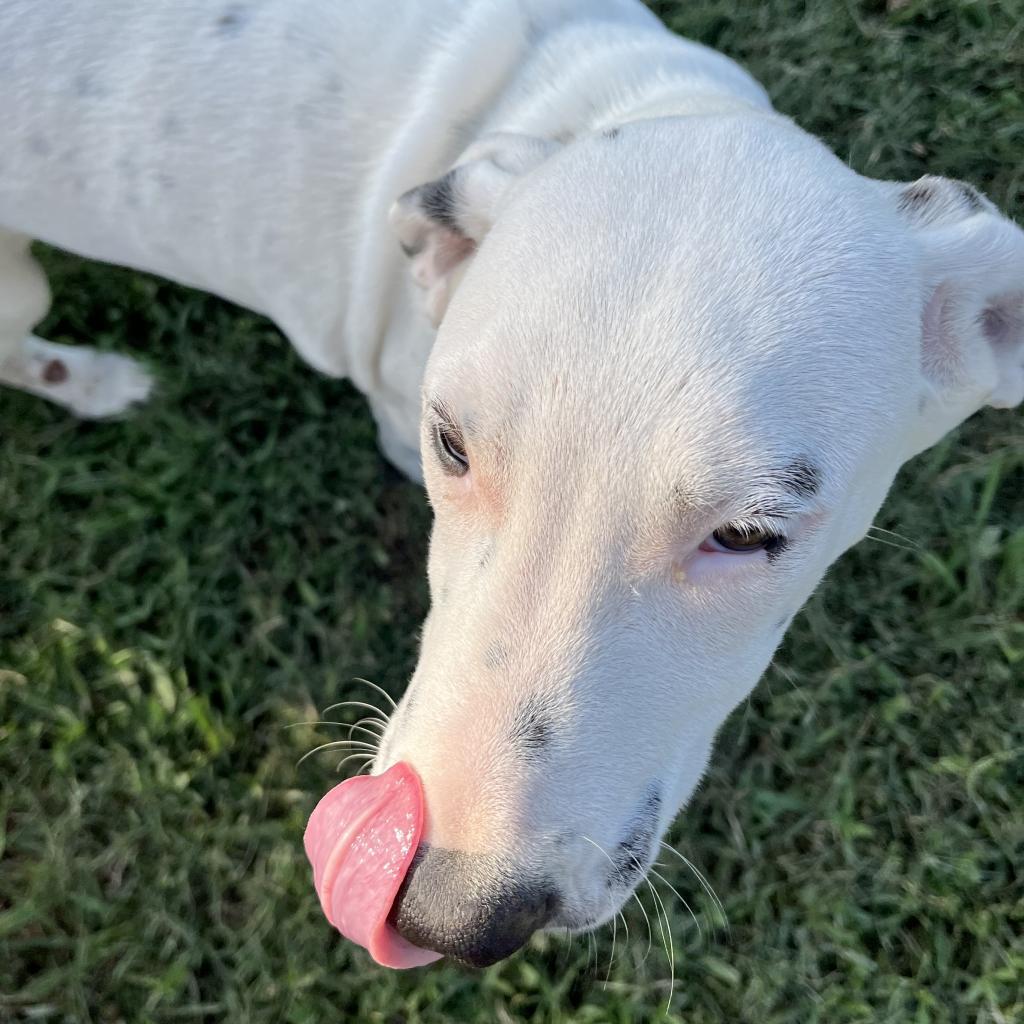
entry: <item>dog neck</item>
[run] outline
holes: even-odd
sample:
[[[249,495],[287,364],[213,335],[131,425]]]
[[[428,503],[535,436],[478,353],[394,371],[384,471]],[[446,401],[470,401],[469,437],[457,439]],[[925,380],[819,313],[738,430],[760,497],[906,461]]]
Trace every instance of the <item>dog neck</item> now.
[[[566,142],[579,136],[636,120],[670,116],[709,116],[741,113],[775,115],[765,90],[732,61],[702,46],[673,35],[639,3],[618,1],[610,5],[598,5],[569,20],[556,6],[546,19],[535,13],[528,52],[521,54],[519,67],[481,125],[480,133],[515,132]]]

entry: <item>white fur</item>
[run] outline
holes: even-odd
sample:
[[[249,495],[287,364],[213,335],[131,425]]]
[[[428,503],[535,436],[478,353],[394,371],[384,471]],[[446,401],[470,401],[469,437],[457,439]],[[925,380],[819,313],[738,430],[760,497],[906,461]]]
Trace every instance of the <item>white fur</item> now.
[[[436,514],[429,569],[433,601],[417,671],[375,767],[408,758],[426,783],[430,842],[463,851],[501,852],[527,872],[552,878],[564,896],[556,925],[585,927],[614,913],[629,887],[606,888],[603,852],[618,844],[653,782],[664,794],[657,825],[662,830],[699,782],[719,725],[762,673],[792,616],[841,552],[864,535],[900,464],[984,404],[1016,405],[1024,390],[1024,235],[991,206],[936,178],[917,188],[865,180],[770,108],[763,89],[726,58],[670,35],[634,0],[497,0],[338,4],[323,0],[253,0],[239,3],[5,0],[0,6],[0,381],[58,399],[85,415],[115,413],[148,393],[149,378],[125,360],[60,348],[77,390],[61,394],[36,378],[55,351],[29,336],[48,299],[24,247],[29,236],[208,289],[272,316],[318,370],[350,377],[371,399],[387,454],[413,476],[422,468]],[[707,538],[749,505],[783,504],[789,548],[776,559],[709,550]],[[471,468],[465,478],[445,475],[432,445],[435,401],[466,427]],[[432,218],[422,187],[454,168],[455,222]],[[526,756],[514,740],[526,707],[541,712],[549,730],[544,752]],[[813,464],[814,495],[781,490],[777,472]],[[412,251],[410,275],[386,223]]]

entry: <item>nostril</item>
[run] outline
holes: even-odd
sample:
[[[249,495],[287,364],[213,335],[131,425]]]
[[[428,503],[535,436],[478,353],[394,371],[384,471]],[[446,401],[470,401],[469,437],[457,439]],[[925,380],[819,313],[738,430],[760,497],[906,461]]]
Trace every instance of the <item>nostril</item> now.
[[[484,967],[503,959],[523,946],[532,934],[550,921],[561,903],[559,892],[542,880],[529,880],[502,858],[426,846],[421,846],[392,906],[388,921],[404,939],[470,966]]]

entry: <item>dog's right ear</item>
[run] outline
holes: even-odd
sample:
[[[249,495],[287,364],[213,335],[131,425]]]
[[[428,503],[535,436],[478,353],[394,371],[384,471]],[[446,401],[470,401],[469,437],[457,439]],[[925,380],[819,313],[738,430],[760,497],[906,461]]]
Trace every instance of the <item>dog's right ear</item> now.
[[[413,279],[424,291],[426,312],[435,327],[441,322],[450,299],[471,258],[496,219],[509,193],[517,182],[551,155],[558,147],[557,143],[529,136],[501,133],[485,137],[465,151],[457,165],[440,178],[412,189],[401,196],[391,207],[390,221],[410,262]]]
[[[1024,232],[969,184],[928,175],[910,184],[885,183],[919,246],[924,293],[920,337],[921,411],[911,440],[913,451],[921,451],[982,406],[1012,407],[1024,400]]]

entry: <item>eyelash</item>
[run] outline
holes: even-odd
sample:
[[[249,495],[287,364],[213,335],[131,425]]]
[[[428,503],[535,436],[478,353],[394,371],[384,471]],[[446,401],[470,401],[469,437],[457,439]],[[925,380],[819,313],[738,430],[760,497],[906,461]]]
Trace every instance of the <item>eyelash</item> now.
[[[469,471],[469,461],[462,433],[446,418],[435,421],[431,430],[434,451],[445,473],[454,476],[463,476]]]
[[[788,539],[776,520],[768,517],[753,515],[734,520],[716,529],[708,540],[719,547],[706,547],[702,545],[702,550],[723,550],[729,554],[744,555],[762,551],[772,560],[784,551],[788,544]],[[721,535],[730,533],[738,534],[741,539],[749,539],[752,545],[749,549],[734,546]]]
[[[762,516],[754,515],[735,519],[724,525],[729,528],[751,536],[762,533],[771,535],[775,539],[785,541],[787,539],[778,520]]]

